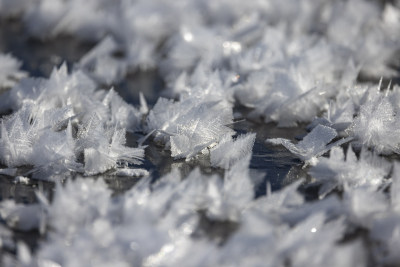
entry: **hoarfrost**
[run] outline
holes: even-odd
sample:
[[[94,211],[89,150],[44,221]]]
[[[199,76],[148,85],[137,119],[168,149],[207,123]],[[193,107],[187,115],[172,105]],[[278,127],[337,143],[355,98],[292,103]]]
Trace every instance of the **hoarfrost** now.
[[[330,146],[326,145],[333,140],[337,136],[337,132],[333,129],[329,127],[321,125],[318,125],[300,141],[297,145],[293,144],[290,140],[280,138],[272,139],[268,139],[267,142],[276,145],[280,144],[284,146],[292,153],[307,163],[315,164],[316,158],[320,156],[329,150]]]
[[[219,142],[225,135],[233,135],[233,130],[226,126],[232,122],[232,111],[222,104],[218,102],[202,101],[196,98],[189,98],[182,101],[176,102],[162,98],[160,98],[147,117],[147,131],[150,132],[154,130],[156,131],[154,139],[166,145],[166,147],[171,149],[171,155],[175,158],[183,158],[190,159],[206,148]]]
[[[140,129],[140,123],[141,115],[140,111],[129,105],[112,90],[106,95],[100,91],[96,91],[96,84],[81,72],[73,72],[70,76],[64,64],[59,70],[55,69],[49,79],[42,79],[38,80],[28,79],[6,92],[0,109],[13,108],[16,112],[1,119],[0,138],[0,161],[8,167],[15,167],[27,165],[35,167],[30,171],[35,178],[46,179],[64,178],[72,172],[84,172],[91,175],[103,172],[111,168],[116,168],[117,164],[139,164],[144,152],[142,148],[130,148],[125,146],[125,127],[132,131]],[[84,167],[79,157],[83,152],[84,158]]]
[[[224,139],[215,147],[211,149],[210,156],[211,165],[215,167],[219,167],[223,168],[228,169],[236,162],[241,160],[251,154],[252,148],[254,144],[255,140],[256,134],[251,134],[243,135],[239,136],[234,140],[229,136]]]
[[[98,42],[95,46],[75,64],[72,72],[68,72],[66,64],[53,71],[49,78],[26,78],[18,60],[7,54],[0,54],[0,112],[12,114],[0,118],[0,175],[17,176],[15,182],[25,182],[23,177],[56,181],[76,175],[64,185],[57,183],[54,200],[50,203],[38,192],[38,204],[23,204],[10,200],[0,201],[0,248],[15,252],[16,256],[6,253],[0,264],[7,266],[266,266],[336,266],[399,265],[399,170],[397,157],[399,153],[399,87],[359,83],[364,79],[374,82],[375,78],[394,79],[399,75],[397,57],[400,45],[400,10],[398,1],[310,1],[245,1],[89,0],[84,5],[78,0],[56,0],[18,1],[0,0],[0,16],[19,20],[33,37],[44,39],[67,34],[77,39]],[[255,133],[232,138],[233,109],[242,111],[243,106],[249,108],[240,114],[247,119],[289,127],[313,121],[308,128],[312,131],[296,144],[284,138],[267,139],[269,143],[282,145],[306,163],[302,171],[310,176],[271,193],[267,182],[267,195],[255,196],[258,175],[249,169]],[[206,176],[197,168],[183,178],[177,169],[162,177],[149,177],[149,170],[133,168],[146,156],[142,144],[149,136],[169,150],[173,158],[191,160],[202,154],[209,155],[211,166],[223,168],[224,175]],[[152,108],[140,95],[140,109],[128,104],[112,89],[102,91],[101,86],[116,84],[137,69],[157,69],[168,87],[161,94],[172,99],[160,98]],[[103,180],[86,177],[103,173],[116,176],[141,177],[133,187],[123,194],[114,196]],[[24,243],[13,241],[8,227],[20,231],[43,230],[47,227],[47,237],[32,254]],[[137,148],[127,146],[126,131],[145,133]],[[319,200],[310,201],[299,191],[308,190],[308,186],[319,186]],[[351,141],[345,156],[342,145]],[[20,167],[30,169],[21,174]]]
[[[26,205],[20,204],[16,204],[13,200],[8,200],[2,202],[0,206],[0,214],[1,218],[5,221],[7,225],[13,229],[23,231],[27,231],[31,230],[38,229],[40,224],[40,221],[45,219],[42,207],[38,204]]]
[[[25,77],[26,73],[25,72],[20,70],[21,64],[17,59],[8,54],[0,54],[0,89],[8,88],[14,86],[20,79]]]
[[[334,147],[330,152],[330,157],[328,158],[320,157],[316,165],[311,168],[309,172],[311,176],[324,183],[319,194],[325,194],[327,193],[338,185],[342,186],[344,185],[354,187],[370,187],[377,188],[385,182],[384,178],[388,175],[391,169],[391,164],[384,159],[371,152],[366,149],[362,150],[358,160],[350,145],[347,151],[346,159],[342,147]]]
[[[108,36],[102,40],[99,44],[85,55],[81,59],[78,66],[84,70],[98,82],[103,84],[110,85],[121,80],[126,74],[127,70],[127,65],[126,60],[116,58],[116,57],[112,55],[120,50],[117,43],[115,42],[113,38]]]
[[[361,143],[367,146],[372,147],[378,152],[387,154],[394,153],[400,153],[399,148],[399,121],[397,117],[397,113],[399,109],[398,104],[390,100],[391,98],[396,97],[394,92],[389,92],[389,89],[386,96],[378,91],[376,92],[371,92],[370,97],[365,104],[361,105],[360,110],[357,116],[350,127],[349,131],[357,137]]]

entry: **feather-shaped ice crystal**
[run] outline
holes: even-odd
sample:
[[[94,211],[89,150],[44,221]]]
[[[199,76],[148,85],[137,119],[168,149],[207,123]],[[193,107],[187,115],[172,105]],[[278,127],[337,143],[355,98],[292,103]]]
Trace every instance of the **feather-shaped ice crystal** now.
[[[20,62],[10,55],[8,54],[0,54],[0,93],[2,88],[8,88],[14,86],[17,82],[17,81],[26,76],[25,72],[20,70],[21,64]]]
[[[106,37],[94,48],[85,55],[81,59],[79,63],[79,67],[81,68],[98,82],[104,84],[109,85],[119,81],[126,75],[127,69],[127,63],[122,59],[118,59],[112,56],[114,52],[115,54],[119,49],[117,44],[112,37]]]
[[[367,186],[369,187],[376,188],[385,182],[384,178],[388,175],[392,165],[384,159],[365,149],[361,151],[359,160],[356,156],[351,147],[347,149],[346,159],[342,147],[333,147],[330,153],[330,157],[328,158],[321,157],[316,165],[310,169],[310,175],[323,183],[320,193],[323,195],[327,193],[338,185],[345,185],[353,187]]]
[[[237,137],[235,141],[229,136],[221,141],[217,146],[211,149],[210,156],[211,165],[215,167],[219,167],[223,168],[228,169],[236,162],[241,160],[251,153],[255,140],[256,134],[252,134],[242,135]]]
[[[149,132],[155,129],[155,140],[166,144],[166,147],[171,149],[171,155],[175,158],[184,158],[189,159],[195,156],[204,149],[219,142],[225,135],[232,135],[234,131],[225,125],[232,123],[232,111],[222,106],[217,102],[208,102],[193,98],[189,98],[183,101],[175,102],[166,99],[160,98],[154,107],[150,112],[147,118],[147,128]]]
[[[78,171],[81,165],[76,162],[75,147],[75,142],[72,136],[71,124],[67,122],[66,128],[58,129],[59,123],[70,116],[71,112],[71,108],[52,109],[43,113],[39,107],[35,105],[24,104],[20,110],[12,115],[1,120],[0,137],[0,161],[4,164],[10,167],[29,165],[33,165],[36,169],[41,171],[44,178],[54,175],[61,175],[73,171]]]
[[[85,169],[85,175],[92,175],[104,172],[112,168],[116,168],[118,164],[126,164],[130,163],[135,164],[140,164],[144,154],[144,150],[141,148],[133,148],[124,146],[126,142],[125,135],[125,129],[119,129],[116,127],[109,127],[105,128],[98,116],[94,112],[89,120],[82,124],[79,129],[77,135],[77,153],[84,153]]]
[[[138,164],[143,157],[144,152],[142,148],[131,148],[125,146],[125,137],[126,127],[130,132],[140,129],[141,112],[127,103],[111,89],[106,95],[103,91],[96,91],[95,83],[80,71],[68,74],[65,64],[59,70],[55,69],[49,79],[32,80],[28,79],[16,86],[3,96],[1,108],[5,109],[9,108],[18,110],[11,115],[2,119],[0,129],[0,161],[9,167],[22,166],[26,165],[35,167],[31,170],[37,178],[46,179],[57,176],[63,177],[71,172],[84,172],[89,175],[100,173],[115,167],[119,164]],[[79,159],[82,154],[84,158],[84,169]],[[79,129],[75,137],[75,128]]]
[[[307,163],[314,163],[316,158],[320,156],[329,150],[327,145],[337,136],[337,132],[332,128],[322,125],[318,125],[299,142],[297,144],[293,144],[290,140],[281,138],[269,139],[266,141],[276,145],[280,144],[284,146],[292,153]]]
[[[388,96],[386,96],[382,93],[378,92],[374,92],[370,95],[370,99],[365,104],[361,105],[359,113],[350,127],[350,133],[354,135],[362,144],[374,148],[377,152],[386,154],[395,153],[400,154],[400,122],[397,115],[399,107],[389,99],[395,94],[390,92]]]

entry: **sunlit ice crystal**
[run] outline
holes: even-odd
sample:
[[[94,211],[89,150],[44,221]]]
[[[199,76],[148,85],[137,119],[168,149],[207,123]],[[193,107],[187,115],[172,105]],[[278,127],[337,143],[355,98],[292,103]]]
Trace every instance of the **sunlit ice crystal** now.
[[[155,130],[155,140],[163,143],[171,149],[171,155],[175,158],[183,158],[190,159],[207,147],[219,142],[225,134],[233,134],[233,131],[225,125],[232,123],[232,114],[230,110],[225,108],[221,109],[218,102],[212,102],[189,98],[183,101],[177,102],[161,98],[150,112],[147,121],[147,127],[148,131]]]

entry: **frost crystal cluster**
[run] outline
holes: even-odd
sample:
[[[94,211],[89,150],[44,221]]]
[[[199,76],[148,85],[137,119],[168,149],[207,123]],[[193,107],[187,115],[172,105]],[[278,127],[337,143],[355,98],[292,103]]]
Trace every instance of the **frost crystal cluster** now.
[[[0,179],[35,190],[34,203],[0,198],[0,266],[56,266],[372,266],[398,266],[400,239],[400,1],[336,0],[248,0],[88,0],[83,5],[81,0],[0,0],[0,26],[16,20],[29,42],[33,40],[42,44],[67,37],[79,43],[92,45],[80,59],[55,66],[49,77],[37,77],[21,58],[0,46]],[[155,70],[163,80],[163,86],[157,92],[157,101],[147,103],[143,93],[137,106],[131,104],[118,89],[130,75]],[[273,174],[260,172],[253,165],[266,155],[254,155],[260,149],[277,152],[276,159],[287,153],[299,166],[280,179],[291,182],[278,189],[269,182]],[[268,135],[278,128],[306,130],[296,140],[290,135]],[[155,171],[149,162],[162,162],[161,153],[172,162],[167,172]],[[34,247],[16,237],[33,232],[42,236]],[[235,126],[243,122],[264,127],[265,135],[250,127],[245,129]],[[132,183],[121,190],[107,184],[111,176],[119,184]],[[198,166],[201,162],[209,167],[206,171],[198,167],[183,171],[175,166]],[[52,196],[43,193],[43,182],[55,187]],[[276,170],[283,166],[277,159]]]

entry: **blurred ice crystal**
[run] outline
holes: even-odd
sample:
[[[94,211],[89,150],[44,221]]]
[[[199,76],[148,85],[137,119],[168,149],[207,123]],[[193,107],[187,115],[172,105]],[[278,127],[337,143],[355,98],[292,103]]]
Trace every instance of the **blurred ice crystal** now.
[[[29,205],[17,204],[11,200],[3,201],[0,206],[0,215],[1,219],[5,221],[7,225],[14,229],[22,231],[27,231],[31,230],[38,229],[40,221],[44,219],[43,215],[41,211],[41,206],[37,204]]]
[[[119,50],[118,45],[113,38],[108,36],[102,40],[99,44],[80,59],[79,66],[83,69],[96,80],[100,83],[108,85],[112,84],[119,81],[126,75],[127,69],[127,64],[125,60],[116,58],[113,54],[116,54]]]
[[[358,160],[350,145],[347,151],[346,159],[342,148],[338,147],[334,147],[330,152],[330,158],[325,158],[321,157],[316,165],[311,168],[310,174],[319,181],[324,182],[320,192],[323,195],[327,193],[338,185],[345,185],[353,187],[358,187],[367,186],[377,188],[386,181],[383,179],[389,174],[391,167],[390,163],[365,149],[362,150]]]
[[[255,134],[250,134],[237,137],[236,140],[232,140],[231,136],[227,136],[224,140],[223,138],[220,143],[215,147],[211,149],[210,156],[210,160],[212,165],[216,167],[217,166],[223,168],[228,169],[236,162],[241,160],[247,156],[251,154],[252,148],[254,144],[255,138]]]
[[[26,76],[25,72],[20,70],[21,64],[17,59],[8,54],[0,54],[0,93],[2,89],[11,87],[15,85],[20,79]]]

